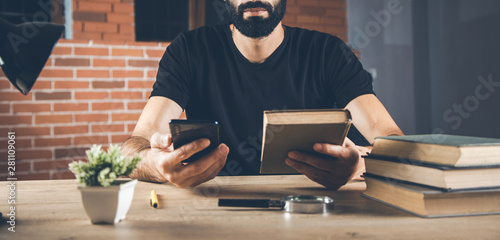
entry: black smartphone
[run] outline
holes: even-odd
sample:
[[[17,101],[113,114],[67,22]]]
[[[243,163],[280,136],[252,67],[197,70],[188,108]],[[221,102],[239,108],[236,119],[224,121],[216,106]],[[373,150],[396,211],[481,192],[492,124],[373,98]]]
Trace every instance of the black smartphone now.
[[[218,147],[219,143],[219,125],[217,121],[193,120],[186,120],[176,119],[174,120],[170,120],[169,123],[174,149],[176,149],[186,144],[201,138],[206,138],[210,140],[210,145],[206,148],[190,157],[190,158],[182,162],[187,163],[193,162],[206,155]]]

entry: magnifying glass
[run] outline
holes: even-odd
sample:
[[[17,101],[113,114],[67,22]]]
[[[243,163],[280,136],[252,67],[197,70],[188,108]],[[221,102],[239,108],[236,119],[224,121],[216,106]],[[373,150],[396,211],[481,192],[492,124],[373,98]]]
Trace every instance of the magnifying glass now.
[[[306,213],[310,214],[315,213],[325,213],[333,211],[334,207],[334,201],[332,198],[325,196],[296,195],[292,195],[282,198],[281,200],[261,199],[219,199],[218,206],[221,207],[243,207],[258,208],[281,209],[287,212],[292,213]]]

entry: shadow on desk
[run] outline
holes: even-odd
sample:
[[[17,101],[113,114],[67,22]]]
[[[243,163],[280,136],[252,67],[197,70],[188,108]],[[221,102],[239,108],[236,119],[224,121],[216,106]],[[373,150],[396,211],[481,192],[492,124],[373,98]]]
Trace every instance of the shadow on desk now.
[[[271,199],[276,200],[291,195],[308,195],[327,196],[335,199],[335,211],[330,214],[341,215],[361,215],[365,216],[369,215],[380,216],[409,216],[410,214],[405,212],[365,198],[359,195],[364,191],[365,183],[362,181],[357,181],[349,184],[337,191],[327,189],[323,187],[290,187],[281,185],[268,185],[264,188],[260,188],[256,189],[253,185],[223,185],[219,186],[214,184],[205,184],[191,189],[193,195],[204,198],[222,198],[245,199]],[[277,211],[269,209],[253,209],[243,208],[239,209],[235,208],[227,209],[226,207],[225,211],[239,211],[243,212],[250,211]]]

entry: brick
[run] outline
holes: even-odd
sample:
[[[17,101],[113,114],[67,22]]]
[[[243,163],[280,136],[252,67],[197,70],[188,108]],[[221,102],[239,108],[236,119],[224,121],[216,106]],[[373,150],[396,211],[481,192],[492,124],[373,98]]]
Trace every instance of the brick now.
[[[125,126],[122,124],[93,124],[91,128],[92,129],[92,133],[99,133],[116,132],[124,132],[125,130]]]
[[[33,161],[33,168],[35,171],[44,170],[66,169],[68,169],[68,164],[72,162],[73,161],[68,159],[64,159],[62,160],[47,160],[37,161]]]
[[[127,131],[129,132],[133,132],[134,129],[136,125],[136,123],[130,123],[132,124],[127,124]]]
[[[73,138],[73,142],[75,146],[87,145],[100,144],[107,144],[109,143],[108,136],[106,135],[100,135],[102,136],[97,135],[94,135],[90,136],[78,136]]]
[[[153,85],[154,85],[155,81],[151,80],[143,80],[139,81],[128,81],[128,88],[139,88],[148,89],[152,89]]]
[[[85,151],[89,149],[88,147],[67,147],[63,148],[56,148],[54,152],[55,158],[68,158],[75,157],[86,156]]]
[[[110,23],[90,22],[85,22],[83,28],[84,31],[89,32],[94,32],[113,33],[117,33],[118,31],[118,25],[115,23]]]
[[[66,123],[71,123],[72,121],[72,116],[70,115],[56,115],[52,114],[50,115],[39,115],[35,116],[35,124],[47,124]]]
[[[134,13],[134,6],[133,4],[125,3],[113,3],[113,12],[118,13],[127,13],[129,14]]]
[[[4,90],[9,89],[11,88],[11,84],[8,80],[0,79],[0,89]]]
[[[127,104],[127,110],[140,110],[144,109],[145,106],[147,102],[130,102],[128,103]]]
[[[75,11],[74,13],[73,11],[73,18],[75,21],[92,22],[105,22],[106,20],[106,13],[92,12],[79,11]]]
[[[345,19],[347,14],[346,10],[342,9],[335,9],[327,8],[326,11],[326,16],[334,17],[343,18]]]
[[[61,55],[70,55],[72,50],[72,48],[70,47],[66,47],[58,46],[56,45],[53,50],[51,54],[52,56]]]
[[[109,78],[109,71],[107,70],[95,70],[91,69],[93,70],[77,70],[77,78]]]
[[[13,127],[9,130],[16,133],[16,137],[20,137],[27,136],[31,137],[36,136],[41,136],[50,135],[51,130],[50,127]]]
[[[22,161],[18,160],[20,161],[16,161],[16,172],[24,172],[31,171],[31,161]],[[0,162],[0,169],[5,170],[3,169],[7,170],[7,161],[3,162],[4,161]]]
[[[92,88],[97,89],[107,89],[120,88],[124,88],[125,86],[125,82],[123,81],[93,81],[92,84]]]
[[[132,14],[116,13],[107,13],[107,22],[120,23],[134,23],[135,21],[134,17]]]
[[[336,8],[345,9],[346,7],[346,1],[342,0],[343,1],[320,1],[321,6],[323,7],[327,7]],[[306,0],[297,0],[300,1],[308,1]]]
[[[56,58],[55,61],[55,66],[69,66],[82,67],[86,67],[90,66],[90,59],[76,58]]]
[[[108,97],[108,93],[106,92],[75,92],[75,99],[78,100],[96,100],[107,99]]]
[[[111,3],[96,2],[84,1],[78,1],[78,11],[97,12],[110,12],[112,11],[112,7]]]
[[[82,32],[83,30],[83,22],[81,21],[73,21],[73,31],[76,32]]]
[[[137,42],[133,41],[135,42],[127,42],[126,46],[127,45],[130,46],[134,46],[145,47],[143,46],[157,47],[159,46],[159,42],[145,42],[143,41]]]
[[[140,78],[144,77],[144,71],[140,70],[113,70],[112,73],[112,77],[115,78]]]
[[[41,78],[73,78],[73,70],[59,69],[43,69],[39,76]]]
[[[326,14],[326,10],[324,7],[312,6],[304,6],[300,8],[300,14],[303,15],[307,15],[322,16]]]
[[[337,25],[341,26],[346,24],[344,24],[344,19],[335,17],[322,17],[320,23],[324,24],[333,25]]]
[[[111,55],[114,56],[134,56],[143,57],[143,50],[141,49],[128,49],[116,48],[112,48],[111,51]]]
[[[36,81],[32,88],[32,90],[51,90],[52,88],[52,81],[47,81],[40,80]]]
[[[148,70],[147,73],[147,78],[156,78],[157,74],[157,70]]]
[[[298,14],[300,11],[300,7],[298,6],[287,6],[285,17],[287,15],[294,14]]]
[[[296,0],[297,7],[298,6],[319,6],[319,2],[321,1],[318,0]],[[330,0],[326,1],[324,0],[320,2],[327,2],[332,0]]]
[[[132,135],[128,134],[121,134],[119,135],[111,135],[111,143],[114,144],[120,144],[124,142],[126,140]]]
[[[92,111],[107,111],[120,110],[124,110],[124,103],[122,102],[95,102],[97,103],[92,103]]]
[[[33,173],[17,173],[16,171],[16,174],[18,178],[18,180],[24,181],[33,180],[48,180],[50,179],[50,175],[49,172]]]
[[[159,62],[160,61],[154,60],[128,60],[128,66],[133,67],[139,67],[143,68],[147,67],[154,68],[158,68]]]
[[[27,149],[25,150],[16,152],[16,158],[19,160],[23,160],[42,159],[51,159],[52,157],[52,150],[39,150]]]
[[[142,99],[143,97],[143,96],[142,92],[121,91],[120,91],[116,92],[111,92],[111,99]]]
[[[88,89],[90,85],[91,84],[87,81],[79,81],[61,80],[57,80],[59,81],[54,81],[54,88],[57,89]]]
[[[103,37],[102,39],[106,41],[134,41],[135,39],[135,34],[131,33],[103,33]]]
[[[65,179],[76,179],[75,175],[70,171],[68,170],[64,170],[66,171],[51,171],[50,175],[50,179],[52,180]]]
[[[35,95],[35,100],[67,100],[71,99],[71,92],[36,92]]]
[[[135,26],[131,24],[119,24],[118,32],[120,33],[135,34]]]
[[[16,113],[20,113],[40,112],[50,112],[51,108],[50,109],[50,104],[46,103],[47,104],[32,103],[28,103],[30,104],[13,104],[13,112]]]
[[[9,102],[14,101],[31,101],[32,99],[32,93],[27,94],[29,95],[24,95],[18,91],[16,89],[15,92],[8,92],[2,91],[0,95],[0,102],[5,101]]]
[[[23,149],[30,148],[32,147],[31,138],[25,139],[20,138],[16,133],[15,145],[14,143],[14,145],[16,149]],[[4,139],[6,140],[0,140],[0,146],[1,148],[6,150],[8,145],[8,139]],[[4,135],[7,136],[7,135],[8,134]]]
[[[0,113],[10,113],[10,104],[0,104]]]
[[[102,48],[84,47],[75,47],[74,52],[75,50],[75,55],[97,56],[108,56],[109,52],[108,48]]]
[[[75,32],[73,37],[77,39],[81,39],[96,40],[101,40],[102,38],[102,33],[90,32]]]
[[[57,135],[79,134],[88,133],[89,131],[89,126],[87,125],[74,125],[70,126],[55,126],[54,129],[54,134]]]
[[[288,14],[283,18],[283,23],[286,25],[293,26],[297,24],[295,24],[296,22],[296,15]]]
[[[49,57],[45,63],[44,68],[50,67],[53,66],[53,60],[52,62],[53,58]]]
[[[40,147],[59,146],[66,146],[71,145],[71,140],[68,136],[67,138],[36,138],[35,141],[35,147]]]
[[[104,2],[117,3],[124,2],[121,0],[89,0],[92,1],[97,1]]]
[[[297,16],[297,22],[300,23],[318,23],[320,22],[320,18],[317,16],[310,16],[304,15],[301,15]]]
[[[0,119],[0,125],[12,125],[27,124],[31,124],[32,122],[32,115],[26,116],[12,115],[14,116],[1,116]]]
[[[88,111],[89,109],[89,104],[87,103],[54,103],[53,110],[57,112],[60,111],[67,111],[71,112],[82,111]]]
[[[170,42],[160,42],[160,46],[164,48],[166,48],[172,43]]]
[[[127,121],[136,121],[139,119],[140,113],[113,113],[111,116],[111,118],[112,122]]]
[[[151,58],[160,58],[164,55],[165,51],[166,50],[153,50],[147,49],[146,52],[146,57]]]
[[[108,120],[108,114],[75,114],[75,122],[107,122]]]
[[[109,59],[93,59],[93,66],[96,67],[125,67],[125,60]]]
[[[88,40],[82,39],[66,39],[62,38],[58,40],[58,43],[64,44],[62,43],[67,43],[71,45],[76,44],[88,44],[89,42]]]

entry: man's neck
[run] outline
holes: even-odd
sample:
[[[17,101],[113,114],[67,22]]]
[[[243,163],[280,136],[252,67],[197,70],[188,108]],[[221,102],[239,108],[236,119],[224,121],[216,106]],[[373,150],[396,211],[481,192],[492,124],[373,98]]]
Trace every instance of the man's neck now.
[[[263,63],[280,45],[284,39],[284,28],[280,22],[270,35],[266,37],[256,39],[250,38],[244,35],[232,24],[230,26],[234,42],[236,46],[243,56],[253,63]]]

